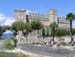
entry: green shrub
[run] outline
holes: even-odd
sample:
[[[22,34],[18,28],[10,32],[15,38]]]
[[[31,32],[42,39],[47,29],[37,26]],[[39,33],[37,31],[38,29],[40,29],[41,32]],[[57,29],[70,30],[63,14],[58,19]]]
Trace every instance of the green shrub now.
[[[45,29],[43,27],[42,32],[43,39],[45,36]]]
[[[10,39],[5,39],[4,43],[4,47],[7,49],[13,49],[13,45],[10,43]]]
[[[14,46],[15,48],[17,45],[17,41],[18,43],[17,39],[13,38]]]
[[[17,41],[14,37],[13,39],[5,39],[4,44],[4,48],[9,49],[14,49],[17,45]],[[11,41],[12,41],[12,42],[11,43]],[[12,44],[13,43],[15,44]]]

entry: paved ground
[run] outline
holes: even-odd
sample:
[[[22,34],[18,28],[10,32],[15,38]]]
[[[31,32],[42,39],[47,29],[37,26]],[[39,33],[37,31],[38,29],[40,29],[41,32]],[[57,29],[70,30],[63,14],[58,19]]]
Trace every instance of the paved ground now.
[[[75,57],[75,49],[73,50],[71,50],[59,47],[57,48],[50,47],[48,46],[49,47],[41,46],[37,46],[26,44],[22,44],[18,46],[22,47],[20,48],[23,50],[35,53],[45,55],[51,57]]]

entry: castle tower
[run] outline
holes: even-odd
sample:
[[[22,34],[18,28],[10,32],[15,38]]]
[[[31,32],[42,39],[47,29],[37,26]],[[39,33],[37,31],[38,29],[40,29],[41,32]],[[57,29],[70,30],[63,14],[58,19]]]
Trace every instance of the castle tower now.
[[[53,9],[54,10],[49,10],[48,13],[48,19],[50,23],[50,24],[54,22],[58,23],[57,18],[57,10]]]
[[[14,10],[14,15],[15,21],[22,21],[26,22],[26,10]]]

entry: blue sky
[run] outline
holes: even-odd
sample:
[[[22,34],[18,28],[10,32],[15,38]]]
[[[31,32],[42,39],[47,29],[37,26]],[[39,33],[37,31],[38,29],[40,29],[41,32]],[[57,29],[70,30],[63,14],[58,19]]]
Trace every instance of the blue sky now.
[[[52,9],[52,8],[58,10],[58,17],[66,17],[67,13],[72,12],[72,13],[75,13],[75,0],[0,0],[0,15],[2,16],[0,17],[1,21],[0,21],[0,24],[4,24],[4,23],[7,24],[8,23],[8,21],[11,21],[13,19],[14,16],[14,11],[13,10],[15,10],[15,9],[26,9],[26,10],[29,10],[33,12],[41,13],[41,14],[47,14],[48,11],[49,9]],[[73,22],[73,26],[75,26],[75,21]],[[10,24],[11,22],[9,22]],[[2,18],[2,17],[4,17]],[[9,20],[7,21],[7,20]],[[6,23],[5,22],[6,22]]]

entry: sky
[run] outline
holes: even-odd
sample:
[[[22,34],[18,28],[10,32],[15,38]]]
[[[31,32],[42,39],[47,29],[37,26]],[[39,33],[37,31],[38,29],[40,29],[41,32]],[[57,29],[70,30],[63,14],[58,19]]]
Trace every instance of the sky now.
[[[14,10],[18,10],[23,9],[30,11],[35,12],[42,14],[47,14],[48,12],[48,10],[52,9],[56,9],[58,12],[58,17],[66,17],[67,14],[71,12],[75,14],[75,0],[0,0],[0,24],[3,25],[11,25],[14,21]],[[73,27],[75,27],[75,21],[73,21]]]

